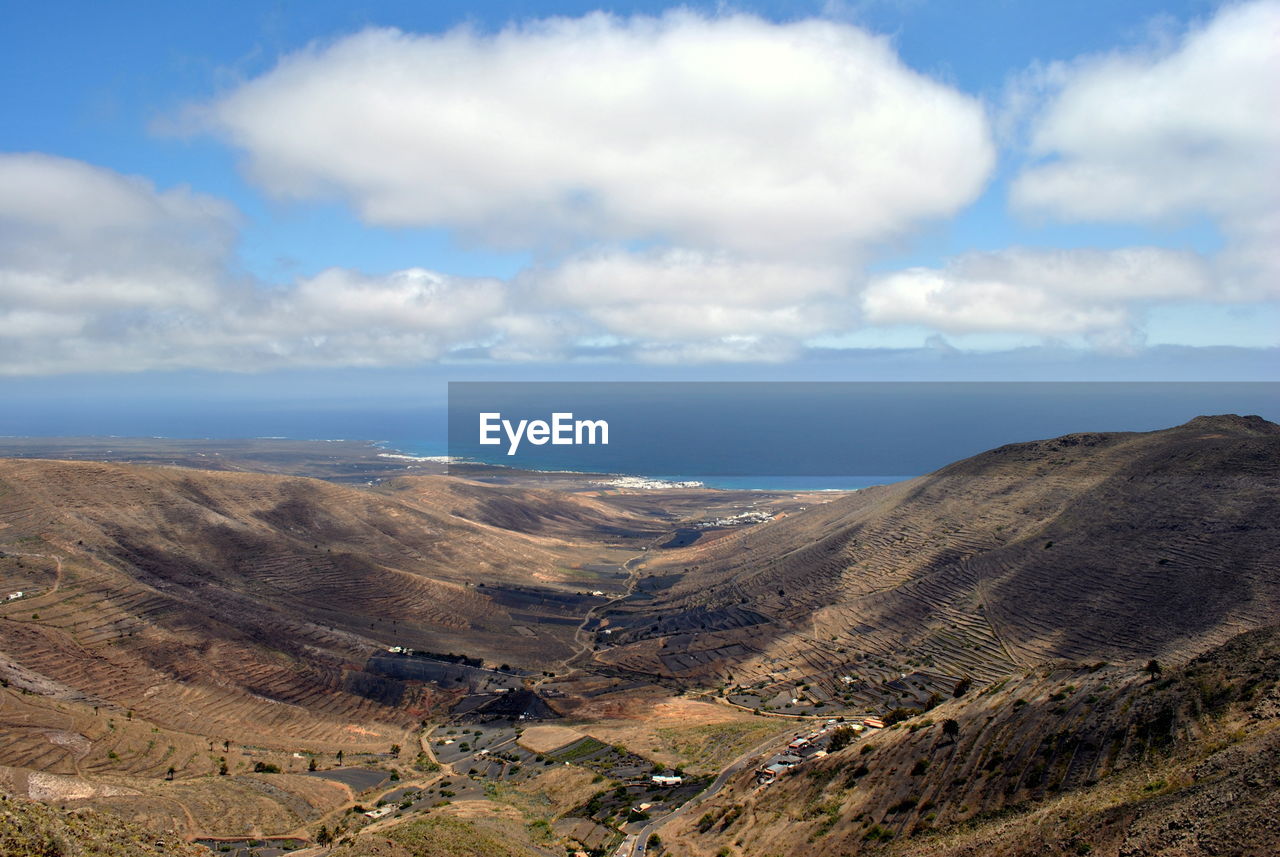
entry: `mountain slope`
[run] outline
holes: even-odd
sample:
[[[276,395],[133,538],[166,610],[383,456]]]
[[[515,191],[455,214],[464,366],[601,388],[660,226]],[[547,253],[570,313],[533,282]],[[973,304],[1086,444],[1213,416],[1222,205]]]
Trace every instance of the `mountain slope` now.
[[[884,701],[883,685],[918,670],[919,690],[949,688],[960,675],[991,680],[1017,667],[1052,660],[1183,660],[1243,630],[1270,622],[1280,607],[1280,427],[1255,417],[1199,417],[1178,428],[1148,433],[1086,434],[1002,447],[905,483],[873,489],[711,543],[669,553],[662,565],[651,562],[634,599],[609,614],[612,645],[597,656],[603,663],[700,682],[726,681],[767,694],[778,688],[811,682],[821,695],[874,704]]]
[[[122,821],[110,815],[90,811],[71,813],[63,813],[35,802],[0,796],[0,854],[28,857],[158,857],[162,855],[181,855],[185,857],[198,857],[211,854],[206,848],[188,844],[169,834],[160,835],[148,829]]]
[[[748,772],[696,813],[667,826],[661,834],[673,853],[693,855],[843,855],[869,852],[918,857],[1026,857],[1069,854],[1132,855],[1272,854],[1280,847],[1280,821],[1273,804],[1280,782],[1280,628],[1245,633],[1158,679],[1119,667],[1042,667],[869,736],[840,751],[796,769],[760,790]]]
[[[565,575],[566,553],[551,542],[461,519],[407,496],[390,496],[309,479],[77,462],[3,460],[0,468],[0,586],[24,597],[0,604],[0,659],[18,667],[30,687],[61,688],[65,697],[132,710],[161,724],[204,734],[265,741],[285,730],[295,739],[340,742],[352,722],[372,729],[379,742],[392,740],[378,722],[395,731],[432,705],[430,695],[362,671],[368,656],[392,643],[539,666],[567,656],[581,609],[570,596],[582,583]],[[515,645],[512,624],[519,621],[534,630]]]

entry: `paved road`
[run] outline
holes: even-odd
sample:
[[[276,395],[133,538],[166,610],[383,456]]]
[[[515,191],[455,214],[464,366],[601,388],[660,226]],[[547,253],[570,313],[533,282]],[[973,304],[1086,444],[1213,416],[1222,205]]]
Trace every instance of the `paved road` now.
[[[648,549],[655,545],[664,535],[651,541],[642,552],[617,565],[621,569],[629,573],[626,590],[622,595],[613,598],[588,610],[580,624],[575,630],[572,642],[577,647],[573,653],[560,662],[560,669],[554,676],[545,676],[534,681],[532,685],[535,689],[547,682],[562,679],[580,669],[573,666],[573,662],[590,655],[593,651],[593,640],[591,634],[585,631],[586,626],[594,619],[597,612],[626,601],[633,593],[638,580],[634,573],[636,563],[640,563],[648,557]]]
[[[642,829],[634,839],[629,835],[616,853],[617,857],[641,857],[645,852],[645,846],[650,835],[672,820],[693,810],[706,800],[716,795],[731,778],[752,765],[757,758],[785,747],[792,739],[790,732],[768,739],[740,756],[723,769],[713,782],[707,788],[679,807],[666,815],[652,821]]]

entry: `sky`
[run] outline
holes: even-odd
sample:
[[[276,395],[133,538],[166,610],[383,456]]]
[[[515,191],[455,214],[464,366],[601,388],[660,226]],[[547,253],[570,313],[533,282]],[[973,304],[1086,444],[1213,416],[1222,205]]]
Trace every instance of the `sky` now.
[[[1280,0],[1245,2],[784,2],[692,4],[539,2],[5,3],[0,52],[0,394],[30,404],[124,396],[154,404],[207,389],[246,399],[417,390],[449,380],[546,378],[1276,380],[1280,340]]]

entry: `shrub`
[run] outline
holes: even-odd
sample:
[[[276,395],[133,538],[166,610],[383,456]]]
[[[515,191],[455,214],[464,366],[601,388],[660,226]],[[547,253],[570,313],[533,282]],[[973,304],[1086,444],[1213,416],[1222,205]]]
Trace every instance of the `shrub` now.
[[[838,751],[850,745],[853,741],[856,734],[852,728],[847,726],[842,726],[833,731],[829,744],[829,751],[834,752]]]

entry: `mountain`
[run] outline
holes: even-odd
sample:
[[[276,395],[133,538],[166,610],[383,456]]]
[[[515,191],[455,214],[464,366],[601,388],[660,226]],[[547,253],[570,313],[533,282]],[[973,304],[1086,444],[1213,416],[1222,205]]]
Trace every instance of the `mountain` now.
[[[1040,828],[1063,854],[1097,841],[1117,854],[1178,853],[1183,832],[1210,843],[1234,828],[1271,843],[1264,797],[1275,786],[1276,634],[1280,589],[1280,428],[1256,417],[1212,416],[1159,432],[1080,434],[998,448],[907,482],[847,494],[786,496],[684,489],[617,491],[593,477],[522,480],[518,474],[423,475],[408,465],[374,474],[384,455],[350,465],[325,446],[324,479],[305,478],[311,447],[260,452],[289,474],[243,471],[254,459],[228,443],[236,465],[219,471],[159,465],[139,442],[128,453],[147,464],[0,458],[0,793],[33,798],[72,814],[92,807],[180,836],[315,841],[322,826],[349,849],[376,841],[387,854],[416,854],[446,834],[462,854],[505,840],[516,853],[586,841],[616,845],[631,797],[648,804],[664,795],[626,779],[655,768],[655,748],[674,747],[663,764],[713,757],[726,789],[660,829],[679,854],[852,853],[870,847],[906,854],[1031,854]],[[790,730],[795,715],[821,718],[886,714],[901,723],[757,792],[752,777],[719,767]],[[489,713],[514,710],[574,725],[583,752],[621,760],[592,769],[498,743]],[[405,813],[373,820],[363,811],[387,798]],[[198,445],[186,445],[182,461],[207,458]],[[1155,681],[1142,669],[1154,658],[1165,670]]]
[[[920,857],[1047,857],[1084,854],[1165,857],[1218,854],[1259,855],[1280,853],[1280,823],[1274,805],[1280,774],[1280,627],[1243,633],[1176,670],[1154,676],[1117,666],[1057,665],[1032,669],[868,736],[839,751],[790,772],[761,790],[749,772],[737,777],[728,789],[661,831],[667,853],[686,855],[854,855],[866,853]]]
[[[1148,433],[1090,433],[1001,447],[907,482],[875,488],[710,542],[651,559],[633,597],[607,613],[610,645],[596,654],[599,663],[697,684],[728,684],[751,707],[809,684],[800,702],[839,700],[876,709],[904,695],[920,700],[947,691],[963,676],[985,682],[1050,660],[1138,662],[1151,658],[1179,662],[1280,615],[1280,427],[1256,417],[1200,417],[1176,428]]]
[[[77,695],[156,715],[171,725],[244,739],[262,723],[296,718],[298,734],[319,736],[353,720],[401,724],[413,721],[402,705],[379,705],[358,691],[375,680],[360,673],[369,655],[390,644],[542,667],[572,654],[571,636],[583,610],[574,593],[586,586],[606,585],[609,573],[574,570],[574,546],[513,530],[545,529],[549,513],[518,492],[513,499],[493,487],[478,508],[470,486],[439,476],[430,491],[414,491],[412,479],[390,492],[374,492],[310,479],[79,462],[0,459],[0,582],[26,597],[2,608],[3,654],[51,685],[74,688]],[[584,499],[538,497],[562,518],[576,514],[593,527],[627,529],[631,519]],[[486,523],[507,508],[523,509],[523,517],[504,528]],[[462,503],[475,522],[456,514]],[[513,633],[516,623],[528,629],[527,636]]]
[[[323,761],[342,749],[351,759],[412,743],[411,729],[447,710],[467,688],[396,679],[372,667],[371,657],[393,645],[541,669],[574,654],[573,633],[592,599],[579,594],[585,587],[619,591],[624,573],[615,568],[582,569],[581,561],[616,554],[619,562],[637,551],[632,546],[580,545],[460,518],[439,497],[472,489],[443,477],[427,498],[404,486],[385,493],[302,478],[178,468],[37,460],[0,460],[0,738],[0,779],[11,792],[111,807],[164,828],[236,831],[217,807],[240,806],[245,831],[293,829],[350,798],[316,780],[298,779],[274,785],[288,811],[254,791],[264,787],[258,780],[231,781],[260,762],[301,772],[316,754]],[[188,790],[182,806],[199,805],[196,820],[151,793],[167,775],[177,778],[169,794]],[[213,775],[225,761],[230,770],[216,797],[199,796],[185,778]],[[629,526],[630,516],[583,501],[591,526]],[[556,508],[567,517],[576,503],[567,495]],[[496,504],[504,489],[490,488]]]

